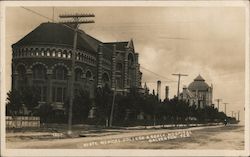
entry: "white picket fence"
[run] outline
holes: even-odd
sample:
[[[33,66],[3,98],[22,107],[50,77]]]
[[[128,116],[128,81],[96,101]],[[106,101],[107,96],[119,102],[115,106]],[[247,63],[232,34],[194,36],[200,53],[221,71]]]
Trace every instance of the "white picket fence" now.
[[[16,128],[31,127],[40,127],[40,117],[28,116],[18,116],[14,117],[14,118],[10,116],[6,116],[6,128]]]

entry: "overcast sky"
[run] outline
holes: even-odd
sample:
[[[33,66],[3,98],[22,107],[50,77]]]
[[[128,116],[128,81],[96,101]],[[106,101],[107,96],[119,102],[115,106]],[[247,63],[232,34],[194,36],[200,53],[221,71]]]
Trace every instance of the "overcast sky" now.
[[[189,76],[181,78],[181,88],[186,85],[192,82],[194,78],[200,74],[206,81],[209,85],[213,83],[214,91],[214,99],[221,98],[225,102],[230,103],[227,107],[228,115],[231,115],[231,111],[241,111],[241,120],[243,117],[244,102],[245,56],[245,9],[240,7],[94,7],[70,8],[54,7],[54,18],[58,22],[58,15],[66,13],[93,13],[96,15],[94,24],[82,25],[81,28],[87,33],[104,42],[115,41],[126,41],[133,38],[135,49],[139,54],[139,60],[143,74],[143,85],[146,81],[151,91],[156,88],[156,80],[162,80],[162,90],[161,97],[164,98],[165,94],[164,89],[167,84],[170,88],[170,97],[175,96],[177,89],[177,82],[165,82],[170,80],[177,81],[177,77],[171,75],[174,73],[183,73]],[[35,28],[41,23],[49,20],[23,8],[19,7],[6,9],[6,51],[7,85],[7,89],[10,89],[11,71],[11,45],[19,40]],[[53,11],[52,7],[30,7],[30,9],[50,18],[53,18]],[[145,70],[144,68],[148,69],[162,76],[160,77],[152,73]],[[224,111],[224,104],[219,108]]]

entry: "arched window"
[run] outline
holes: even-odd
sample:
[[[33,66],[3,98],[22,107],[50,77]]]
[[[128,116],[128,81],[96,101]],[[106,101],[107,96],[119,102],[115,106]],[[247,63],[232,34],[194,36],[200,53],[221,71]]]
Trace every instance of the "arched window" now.
[[[54,49],[52,52],[52,56],[55,57],[56,55],[56,53]]]
[[[38,98],[40,102],[45,102],[47,97],[47,87],[48,86],[39,84],[34,86],[37,91],[37,92],[39,96]]]
[[[72,53],[70,51],[68,54],[68,58],[71,58]]]
[[[62,57],[62,53],[63,52],[59,51],[58,50],[57,57]]]
[[[122,64],[123,63],[117,63],[116,66],[116,71],[122,72],[123,67]]]
[[[66,68],[62,66],[59,66],[55,68],[54,71],[53,75],[54,77],[52,78],[59,80],[66,80],[67,78],[67,69]]]
[[[86,78],[89,79],[92,77],[92,73],[88,70],[86,73]]]
[[[53,86],[52,89],[52,101],[57,102],[58,102],[62,103],[66,101],[66,96],[67,88],[64,86]]]
[[[66,52],[64,49],[62,57],[65,58],[66,58],[67,54],[67,50]]]
[[[109,81],[110,81],[109,77],[107,73],[104,73],[102,76],[102,83],[103,87],[107,85],[109,86]]]
[[[38,64],[34,66],[32,70],[33,72],[33,79],[46,79],[46,69],[43,65],[39,64]]]
[[[50,56],[50,52],[48,50],[46,53],[46,56],[50,57],[48,56]]]
[[[41,57],[42,56],[45,56],[44,48],[42,48],[40,52]]]
[[[81,81],[82,74],[82,70],[80,68],[76,68],[78,69],[75,69],[75,81]]]

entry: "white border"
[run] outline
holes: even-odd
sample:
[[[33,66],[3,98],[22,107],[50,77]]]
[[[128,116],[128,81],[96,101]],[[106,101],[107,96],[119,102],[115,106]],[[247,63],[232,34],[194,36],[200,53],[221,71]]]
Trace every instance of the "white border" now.
[[[1,64],[1,114],[1,134],[1,155],[6,156],[32,156],[36,155],[43,156],[108,156],[205,156],[248,156],[249,154],[249,110],[249,75],[250,71],[249,64],[249,20],[249,1],[119,1],[121,2],[115,1],[69,1],[17,1],[3,1],[5,2],[0,2],[1,6]],[[122,149],[65,149],[67,150],[59,149],[5,149],[5,102],[6,98],[5,79],[5,21],[5,8],[8,6],[59,6],[63,7],[86,6],[151,6],[158,7],[169,6],[182,7],[180,6],[189,7],[193,7],[191,6],[200,7],[245,7],[246,13],[246,38],[245,69],[245,136],[245,150],[238,151],[232,150],[166,150],[162,150]]]

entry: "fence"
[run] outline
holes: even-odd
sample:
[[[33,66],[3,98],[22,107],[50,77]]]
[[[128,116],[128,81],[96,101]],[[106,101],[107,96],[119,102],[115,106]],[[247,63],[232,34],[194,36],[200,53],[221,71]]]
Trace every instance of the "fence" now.
[[[14,117],[14,118],[10,116],[6,116],[6,128],[16,128],[31,127],[40,127],[40,117],[28,116],[20,116]]]

